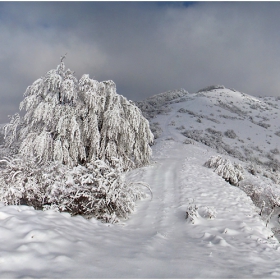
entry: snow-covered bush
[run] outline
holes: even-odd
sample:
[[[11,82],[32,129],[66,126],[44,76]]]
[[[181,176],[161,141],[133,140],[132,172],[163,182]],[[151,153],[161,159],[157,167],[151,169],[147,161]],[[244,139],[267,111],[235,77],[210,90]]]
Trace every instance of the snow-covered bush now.
[[[254,163],[252,161],[247,167],[248,172],[255,176],[259,173],[261,173],[261,168],[259,167],[260,166]]]
[[[202,207],[201,210],[202,217],[206,218],[207,219],[215,219],[217,214],[217,212],[215,208],[211,206],[204,206],[206,207]]]
[[[235,130],[228,130],[224,133],[225,135],[225,136],[231,139],[235,139],[237,136],[235,132],[233,131]]]
[[[245,178],[244,177],[243,173],[244,171],[241,165],[235,163],[233,164],[227,159],[223,158],[220,156],[213,156],[203,165],[209,168],[214,168],[214,172],[216,173],[223,178],[228,182],[233,185],[237,185],[239,181],[243,180]]]
[[[276,207],[280,208],[280,193],[278,188],[273,187],[269,185],[259,183],[259,181],[253,181],[249,179],[247,179],[240,183],[239,188],[243,190],[252,200],[253,202],[260,210],[259,214],[263,217],[264,220],[266,220],[266,225],[268,224],[273,214]]]
[[[0,145],[4,144],[4,131],[2,127],[0,125]]]
[[[260,122],[257,123],[254,124],[256,124],[267,129],[268,128],[272,125],[266,123]]]
[[[275,155],[276,155],[280,154],[279,150],[276,148],[269,151],[274,154]]]
[[[184,140],[183,143],[184,144],[190,144],[195,145],[195,142],[192,140],[188,138]]]
[[[110,164],[113,158],[121,159],[123,166],[125,170],[147,164],[151,154],[150,144],[153,140],[153,136],[150,130],[149,123],[143,116],[139,108],[122,96],[116,93],[116,84],[112,81],[99,82],[84,74],[79,81],[70,70],[66,70],[62,59],[57,68],[48,72],[45,76],[35,81],[32,85],[28,87],[24,95],[24,99],[20,105],[20,109],[25,109],[26,113],[22,119],[17,113],[11,119],[10,123],[5,126],[5,132],[6,144],[10,146],[18,146],[18,152],[24,156],[35,156],[44,162],[51,161],[58,161],[69,166],[89,163],[98,159]]]
[[[190,204],[187,209],[186,214],[186,219],[192,223],[193,225],[197,219],[199,215],[198,213],[198,209],[197,205]]]
[[[276,159],[265,162],[260,161],[259,158],[250,157],[250,162],[251,162],[246,168],[250,174],[255,175],[259,174],[264,177],[270,179],[273,183],[278,185],[280,182],[280,173],[279,175],[280,164],[278,160]]]
[[[150,128],[154,136],[154,139],[156,139],[160,137],[163,131],[162,130],[159,123],[155,122],[157,123],[152,123],[150,124]]]
[[[175,128],[178,130],[184,130],[185,128],[186,127],[182,125],[178,127]]]
[[[198,220],[202,218],[212,220],[216,218],[217,212],[215,208],[213,207],[206,206],[202,207],[200,206],[199,208],[195,203],[194,205],[194,200],[192,203],[191,202],[187,208],[186,214],[186,218],[190,223],[195,224]]]
[[[124,180],[120,160],[114,159],[116,167],[111,167],[103,161],[99,160],[89,163],[84,166],[80,165],[71,168],[58,162],[48,163],[38,163],[34,157],[26,158],[19,156],[1,160],[0,177],[0,198],[6,205],[15,204],[25,204],[33,206],[37,209],[55,209],[59,211],[69,211],[72,215],[81,214],[91,217],[93,216],[106,222],[115,222],[122,218],[127,218],[129,213],[134,209],[135,201],[145,196],[144,190],[139,188],[138,183],[128,183]]]
[[[189,110],[182,108],[181,108],[176,112],[183,113],[188,113],[189,111]]]
[[[253,182],[248,182],[248,180],[246,180],[239,185],[239,188],[243,190],[251,199],[255,205],[261,209],[264,205],[265,207],[265,203],[262,203],[266,200],[264,197],[264,187],[263,187],[259,185],[251,183]],[[260,211],[263,212],[263,209]]]
[[[185,97],[186,97],[188,93],[186,90],[182,89],[177,89],[179,90],[174,90],[165,92],[163,93],[157,94],[148,98],[143,101],[138,101],[134,103],[141,109],[141,110],[143,114],[147,119],[151,119],[155,117],[156,115],[161,114],[165,114],[169,112],[170,111],[169,104],[181,102],[185,101]]]
[[[218,106],[224,109],[229,111],[230,112],[238,115],[242,117],[247,116],[247,112],[242,110],[238,107],[232,104],[231,105],[218,100],[218,102],[217,106]]]
[[[210,85],[212,86],[208,86],[204,88],[199,90],[198,92],[197,90],[197,93],[211,91],[218,89],[224,89],[226,88],[222,85]]]
[[[204,131],[202,130],[186,130],[181,133],[188,138],[192,139],[203,144],[216,150],[218,153],[230,155],[239,159],[240,160],[244,160],[244,158],[243,154],[239,151],[237,147],[233,147],[225,143],[222,138],[222,133],[213,129],[209,129],[205,130],[210,133],[204,133]]]
[[[211,128],[207,128],[206,131],[214,136],[218,139],[221,139],[222,137],[222,132],[216,130]]]
[[[184,130],[186,131],[182,132],[183,135],[188,138],[192,139],[196,141],[201,142],[201,139],[203,135],[203,130]]]

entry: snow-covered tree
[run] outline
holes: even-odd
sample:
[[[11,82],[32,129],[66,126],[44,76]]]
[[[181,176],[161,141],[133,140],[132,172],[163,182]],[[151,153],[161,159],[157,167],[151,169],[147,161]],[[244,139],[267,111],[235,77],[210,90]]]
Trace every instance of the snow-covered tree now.
[[[4,127],[6,147],[10,147],[9,157],[0,160],[0,200],[7,204],[28,204],[40,209],[54,208],[60,211],[68,211],[73,214],[82,214],[92,216],[107,222],[116,222],[120,218],[126,218],[133,209],[135,201],[145,195],[139,188],[139,183],[125,183],[123,172],[149,163],[151,152],[150,144],[153,140],[153,135],[150,130],[149,123],[143,116],[139,108],[135,106],[133,102],[116,93],[116,86],[113,81],[99,82],[89,78],[89,75],[83,75],[79,81],[70,70],[66,70],[62,59],[56,70],[52,70],[29,86],[24,94],[24,99],[20,104],[20,110],[25,109],[24,118],[17,114],[11,117],[11,122]]]
[[[70,166],[88,163],[99,159],[109,164],[114,164],[111,158],[118,158],[124,170],[148,164],[151,153],[150,144],[154,139],[149,127],[149,123],[143,116],[139,108],[122,96],[116,93],[116,84],[112,81],[99,82],[89,78],[89,75],[83,75],[79,81],[71,70],[66,70],[63,59],[57,68],[52,70],[29,86],[24,94],[24,99],[20,104],[20,110],[25,109],[26,113],[22,119],[18,113],[12,117],[10,123],[4,127],[5,131],[6,145],[18,148],[19,154],[29,157],[32,155],[44,162],[51,161],[57,161]]]

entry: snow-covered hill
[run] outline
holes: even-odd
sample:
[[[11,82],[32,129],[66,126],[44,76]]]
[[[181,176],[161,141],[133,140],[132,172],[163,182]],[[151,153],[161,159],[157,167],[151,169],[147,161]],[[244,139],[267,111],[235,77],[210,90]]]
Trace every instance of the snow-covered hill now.
[[[277,201],[280,163],[280,154],[278,144],[280,133],[279,112],[280,100],[270,97],[258,98],[219,86],[212,86],[195,93],[189,93],[184,90],[172,91],[154,96],[137,104],[149,119],[156,138],[153,148],[152,164],[127,174],[127,180],[147,182],[153,191],[153,196],[138,202],[136,211],[131,215],[130,219],[114,225],[104,224],[93,219],[87,220],[79,216],[73,217],[66,213],[57,213],[50,210],[43,212],[24,206],[0,206],[0,278],[136,278],[280,278],[280,246],[277,238],[279,208],[271,209],[273,200]],[[204,165],[212,156],[219,156],[243,167],[243,179],[237,185],[231,185],[213,170]],[[266,203],[260,216],[263,200]]]

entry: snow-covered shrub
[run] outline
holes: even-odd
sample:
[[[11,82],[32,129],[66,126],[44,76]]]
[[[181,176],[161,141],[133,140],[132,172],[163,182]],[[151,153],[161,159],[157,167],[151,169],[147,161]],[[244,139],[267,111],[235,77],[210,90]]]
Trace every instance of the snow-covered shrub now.
[[[199,90],[198,92],[197,90],[197,93],[211,91],[218,89],[224,89],[226,88],[222,85],[212,85],[210,86],[209,86]]]
[[[274,133],[275,135],[280,137],[280,131],[278,131]]]
[[[254,124],[256,124],[267,129],[268,128],[272,125],[266,123],[260,122],[257,123]]]
[[[259,184],[259,182],[253,182],[249,180],[244,180],[241,184],[240,182],[239,188],[243,190],[252,200],[253,202],[260,210],[259,214],[263,217],[264,220],[266,220],[266,225],[268,224],[273,214],[276,207],[280,208],[280,193],[278,189],[269,185]]]
[[[80,165],[71,168],[58,162],[46,163],[38,163],[34,157],[26,158],[19,156],[1,160],[5,165],[0,168],[0,198],[6,205],[15,204],[25,204],[33,206],[37,209],[55,209],[59,211],[69,211],[72,215],[81,214],[91,217],[93,216],[106,222],[115,222],[122,218],[127,218],[134,208],[135,201],[145,196],[145,193],[139,188],[138,183],[128,183],[124,180],[120,160],[114,159],[115,163],[114,167],[110,166],[103,161],[99,160],[89,163],[84,166]]]
[[[143,101],[141,101],[135,102],[136,106],[138,106],[141,110],[143,114],[147,119],[151,119],[155,117],[156,115],[161,114],[165,114],[167,113],[171,110],[168,106],[169,104],[181,102],[185,101],[185,97],[186,97],[188,93],[187,91],[183,89],[178,89],[180,90],[175,90],[169,91],[152,96]]]
[[[206,131],[211,134],[217,138],[221,139],[222,137],[222,133],[221,132],[211,128],[207,128]]]
[[[0,145],[3,145],[4,143],[4,131],[2,127],[0,127]]]
[[[150,128],[154,136],[154,139],[156,139],[160,137],[162,133],[163,132],[161,127],[160,127],[159,123],[155,122],[157,123],[152,123],[150,124]]]
[[[56,70],[51,70],[43,77],[35,81],[24,93],[24,99],[20,105],[20,109],[25,109],[26,113],[22,119],[18,114],[13,116],[9,124],[5,125],[5,134],[6,142],[8,146],[19,144],[18,152],[26,157],[35,156],[44,162],[51,161],[57,161],[70,166],[89,163],[98,159],[110,164],[115,157],[121,160],[125,170],[147,164],[151,154],[150,144],[154,139],[149,127],[149,123],[143,116],[139,108],[122,96],[116,93],[116,84],[112,81],[99,82],[84,74],[79,81],[72,71],[66,69],[62,59]]]
[[[270,151],[270,152],[276,155],[280,154],[279,150],[276,148],[271,150]]]
[[[193,224],[194,224],[199,215],[198,213],[198,209],[197,205],[190,204],[187,209],[186,214],[186,219],[192,223]]]
[[[273,234],[276,238],[276,239],[280,240],[280,228],[278,227],[272,227],[271,230]]]
[[[247,167],[248,172],[255,176],[258,174],[256,173],[261,173],[261,170],[259,166],[253,163],[250,163]]]
[[[227,130],[224,134],[225,136],[231,139],[235,139],[237,136],[235,132],[233,131],[235,130]]]
[[[252,104],[251,103],[250,108],[255,110],[260,109],[263,107],[261,106],[263,105],[259,104],[259,102],[256,102]]]
[[[239,188],[243,190],[251,199],[255,205],[261,209],[263,208],[263,204],[264,200],[265,200],[263,196],[264,192],[264,188],[256,184],[252,184],[251,182],[243,181],[239,186]]]
[[[188,205],[186,213],[186,218],[190,223],[195,224],[197,220],[201,218],[208,219],[215,219],[217,214],[216,209],[213,207],[206,206],[204,207],[199,207],[193,202]]]
[[[229,111],[230,112],[238,115],[242,117],[247,116],[247,112],[242,110],[238,107],[232,104],[233,105],[231,105],[227,103],[225,103],[221,101],[219,101],[217,105],[218,106],[224,109]]]
[[[190,144],[195,145],[195,142],[192,140],[187,138],[187,140],[186,138],[183,142],[183,144]]]
[[[243,173],[244,171],[241,165],[235,163],[233,164],[227,159],[223,158],[220,156],[213,156],[203,165],[209,168],[214,168],[214,172],[216,173],[223,178],[228,182],[233,185],[237,185],[239,181],[243,180],[245,178],[244,177]]]
[[[188,113],[189,111],[189,110],[182,108],[181,108],[177,111],[180,113]]]
[[[160,93],[150,97],[145,100],[148,104],[155,106],[160,106],[164,105],[168,102],[173,101],[179,98],[182,102],[183,101],[185,100],[181,98],[184,97],[189,93],[184,89],[182,88],[180,89],[167,91],[167,92]]]
[[[279,175],[280,164],[278,160],[276,159],[265,162],[260,161],[260,159],[256,157],[249,157],[249,159],[251,163],[248,165],[247,170],[253,175],[257,175],[257,173],[264,177],[268,178],[269,179],[274,183],[276,184],[280,184],[280,173]]]
[[[184,130],[185,128],[185,126],[181,125],[180,127],[176,127],[177,130]]]
[[[200,142],[201,139],[203,134],[203,130],[186,130],[183,132],[181,133],[188,138],[192,139],[196,141]]]
[[[201,210],[202,217],[206,218],[207,219],[215,219],[217,214],[217,212],[215,208],[214,207],[206,206],[204,207],[203,207],[199,210]]]
[[[208,115],[199,114],[190,110],[182,108],[181,108],[176,112],[183,113],[187,113],[193,117],[197,117],[197,122],[201,123],[201,119],[204,119],[209,120],[215,123],[216,123],[220,124],[219,123],[221,122],[217,120],[217,119],[209,117]]]
[[[239,119],[243,120],[241,119],[242,118],[236,117],[225,115],[220,114],[219,117],[222,118],[233,120]]]
[[[225,143],[222,138],[222,133],[219,131],[213,130],[215,129],[208,128],[206,131],[210,132],[205,134],[203,130],[186,130],[181,133],[188,138],[192,139],[205,145],[216,150],[218,153],[230,155],[239,159],[240,160],[244,160],[244,156],[243,155],[238,149],[238,147],[233,147]]]
[[[270,160],[264,163],[264,167],[265,165],[268,169],[269,170],[273,172],[277,172],[280,168],[280,162],[275,158],[273,158],[273,155],[270,159],[269,157]]]

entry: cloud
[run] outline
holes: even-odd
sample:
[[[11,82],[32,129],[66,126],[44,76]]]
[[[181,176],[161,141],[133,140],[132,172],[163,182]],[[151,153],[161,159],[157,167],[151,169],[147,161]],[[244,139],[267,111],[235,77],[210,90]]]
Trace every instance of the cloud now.
[[[61,55],[68,53],[65,63],[67,67],[76,72],[78,78],[86,72],[99,81],[111,79],[115,81],[119,93],[133,100],[140,100],[152,95],[172,89],[183,88],[191,92],[212,84],[221,84],[254,95],[266,95],[279,96],[280,81],[279,77],[280,69],[280,39],[278,35],[280,3],[276,2],[199,2],[189,5],[177,2],[173,3],[149,2],[1,2],[0,7],[0,124],[7,121],[7,115],[17,112],[19,103],[27,86],[50,70],[57,66]]]

